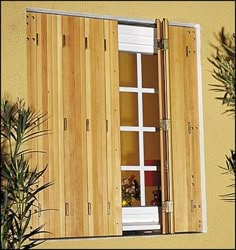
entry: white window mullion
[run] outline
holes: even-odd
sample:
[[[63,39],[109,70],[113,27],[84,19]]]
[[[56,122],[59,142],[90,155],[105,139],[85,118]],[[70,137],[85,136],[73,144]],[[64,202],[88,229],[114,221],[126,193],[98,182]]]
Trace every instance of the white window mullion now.
[[[132,93],[137,93],[139,92],[139,88],[133,87],[119,87],[119,91],[121,92]],[[153,88],[141,88],[142,93],[156,93],[159,91]]]
[[[124,132],[124,131],[128,132],[127,131],[133,132],[137,131],[137,132],[141,129],[137,126],[120,126],[120,131]],[[157,128],[155,127],[143,127],[143,131],[146,132],[156,132],[157,130]]]
[[[141,57],[141,53],[137,53],[137,77],[138,97],[138,111],[139,131],[139,151],[140,171],[140,176],[141,196],[141,206],[145,206],[145,185],[144,168],[143,170],[144,164],[144,143],[143,124],[143,106],[142,87],[142,68]]]

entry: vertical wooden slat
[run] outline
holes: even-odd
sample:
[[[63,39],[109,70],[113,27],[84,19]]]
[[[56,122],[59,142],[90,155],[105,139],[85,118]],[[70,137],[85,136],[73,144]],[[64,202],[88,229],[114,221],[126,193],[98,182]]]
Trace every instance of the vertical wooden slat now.
[[[32,110],[37,112],[37,99],[38,101],[37,92],[37,73],[36,66],[37,62],[36,49],[36,14],[34,13],[27,12],[26,15],[27,15],[26,20],[27,24],[27,74],[28,96],[28,105]],[[38,157],[37,153],[31,153],[29,156],[29,163],[31,168],[34,169],[37,165]],[[29,141],[28,145],[30,149],[34,151],[38,150],[38,138]],[[33,214],[31,224],[32,229],[36,228],[37,227],[39,222],[37,214]],[[30,211],[34,213],[37,208],[35,208]],[[34,130],[32,132],[37,131],[38,127],[36,126]],[[38,202],[34,205],[38,206]]]
[[[163,84],[164,80],[163,71],[163,54],[161,50],[157,50],[157,63],[158,69],[157,67],[158,79],[158,83],[159,103],[159,116],[161,120],[164,118],[164,93]],[[163,132],[161,129],[160,134],[160,146],[161,166],[161,182],[162,198],[162,202],[164,202],[167,198],[167,184],[166,180],[165,163],[166,156],[165,155],[165,144]],[[162,209],[161,218],[161,225],[162,233],[164,234],[168,232],[168,221],[167,214]],[[162,29],[161,22],[158,18],[156,21],[156,37],[157,41],[161,39],[162,37]]]
[[[170,59],[169,48],[165,49],[164,47],[163,54],[163,58],[164,64],[163,62],[164,70],[164,76],[165,80],[164,80],[165,110],[165,114],[164,119],[169,120],[172,125],[172,116],[171,118],[172,112],[172,108],[170,104],[171,100],[170,79]],[[167,163],[166,172],[167,178],[166,176],[168,188],[167,193],[167,200],[172,202],[173,200],[173,194],[172,179],[173,173],[172,168],[173,170],[172,159],[172,144],[171,146],[172,138],[172,134],[170,130],[169,129],[165,131],[164,130],[166,145],[166,155]],[[169,23],[167,19],[163,19],[162,24],[162,37],[165,41],[169,41]],[[174,232],[173,215],[173,211],[169,211],[167,217],[168,215],[168,229],[169,233],[173,233]]]
[[[64,117],[67,121],[67,128],[64,128],[64,144],[67,146],[64,148],[65,188],[65,203],[68,203],[69,209],[68,213],[65,218],[66,228],[66,236],[88,236],[88,215],[87,206],[88,202],[87,197],[87,177],[86,154],[86,119],[85,70],[85,52],[84,41],[85,37],[84,32],[84,18],[65,16],[62,17],[63,29],[62,33],[65,38],[63,49],[63,95]]]
[[[197,70],[197,60],[196,53],[197,55],[196,40],[196,33],[195,28],[189,28],[185,30],[186,44],[189,50],[188,56],[185,57],[186,61],[185,88],[187,93],[186,97],[188,101],[188,111],[187,115],[192,127],[192,133],[189,137],[190,155],[191,176],[192,180],[192,191],[191,195],[193,202],[194,208],[191,207],[191,211],[193,210],[192,214],[193,219],[191,225],[191,229],[194,231],[201,231],[202,227],[202,223],[201,220],[202,216],[201,201],[201,188],[200,165],[200,153],[199,130],[199,121],[198,98],[198,93]]]
[[[107,133],[107,162],[108,202],[108,228],[109,226],[108,235],[122,235],[122,224],[121,217],[122,213],[121,206],[121,191],[120,148],[120,122],[119,99],[119,79],[118,56],[118,25],[117,21],[110,21],[104,20],[105,34],[105,42],[106,46],[105,57],[105,66],[106,88],[106,118],[108,122]]]
[[[184,27],[178,27],[170,26],[170,37],[169,41],[171,80],[171,114],[172,148],[173,170],[173,190],[174,212],[174,232],[181,232],[200,231],[201,227],[199,223],[201,216],[200,197],[201,193],[200,186],[200,172],[199,149],[198,117],[197,86],[197,80],[196,49],[194,37],[188,35],[195,30]]]
[[[47,91],[47,87],[46,56],[45,44],[46,26],[46,15],[42,15],[37,13],[34,15],[36,16],[37,26],[36,31],[38,35],[37,40],[38,38],[36,49],[37,47],[37,60],[36,64],[37,78],[37,84],[36,88],[37,92],[37,111],[41,113],[47,113],[48,109],[47,102]],[[38,149],[41,153],[38,153],[38,169],[41,170],[47,165],[48,161],[48,139],[47,134],[38,138]],[[45,192],[41,192],[38,194],[39,204],[39,210],[46,209],[44,199]],[[49,181],[47,177],[48,177],[48,169],[46,171],[39,181],[40,186]],[[44,212],[39,211],[38,216],[39,225],[43,225],[45,223],[44,219]],[[48,130],[47,122],[39,125],[37,129],[44,130]],[[40,234],[39,237],[44,238],[42,237],[47,237],[47,234]]]
[[[88,200],[91,204],[91,214],[89,217],[89,231],[91,235],[106,235],[108,231],[107,206],[107,177],[106,154],[106,120],[105,107],[106,103],[105,96],[105,78],[104,55],[104,33],[103,20],[90,19],[86,19],[85,24],[85,36],[87,37],[88,47],[86,50],[86,96],[87,100],[86,104],[87,112],[87,117],[90,123],[89,131],[87,132],[88,154],[87,158],[88,158]]]
[[[63,193],[64,187],[63,185],[64,181],[64,173],[63,166],[64,162],[63,155],[63,126],[62,122],[63,117],[62,86],[62,53],[61,49],[62,45],[61,38],[61,17],[56,15],[47,15],[47,69],[48,101],[48,112],[49,118],[48,123],[48,127],[52,132],[49,136],[49,142],[48,151],[49,157],[48,166],[49,180],[54,182],[53,186],[49,189],[47,194],[44,199],[44,202],[47,207],[54,210],[49,211],[46,216],[46,226],[52,234],[51,237],[57,237],[65,235],[64,214],[64,191]]]
[[[161,176],[162,198],[162,219],[161,217],[162,233],[173,233],[172,223],[173,217],[173,212],[166,212],[165,203],[167,201],[172,201],[172,186],[171,181],[172,171],[171,148],[171,135],[170,131],[162,128],[160,131],[161,170]],[[160,120],[166,120],[171,122],[170,96],[169,77],[169,55],[168,48],[157,48],[158,72],[158,76],[159,98],[159,104]],[[168,40],[169,36],[168,26],[168,19],[163,19],[162,21],[158,20],[156,21],[157,27],[156,33],[157,41],[161,41]]]
[[[188,219],[189,194],[188,196],[189,191],[187,188],[189,184],[190,179],[188,179],[187,167],[189,164],[188,160],[189,154],[188,148],[186,143],[187,137],[187,131],[186,102],[184,84],[184,70],[185,54],[182,53],[185,52],[185,43],[181,28],[178,28],[170,26],[169,50],[170,50],[171,90],[171,118],[172,124],[171,128],[172,136],[172,147],[173,169],[173,183],[174,195],[173,199],[174,203],[174,218],[175,224],[174,229],[176,233],[180,230],[187,231],[189,218]]]

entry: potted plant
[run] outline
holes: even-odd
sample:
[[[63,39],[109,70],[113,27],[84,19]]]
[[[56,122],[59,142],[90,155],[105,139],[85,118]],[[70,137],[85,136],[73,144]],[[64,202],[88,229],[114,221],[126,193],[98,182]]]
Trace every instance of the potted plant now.
[[[43,166],[42,170],[38,170],[38,166],[30,166],[29,161],[29,155],[35,153],[40,153],[34,149],[29,148],[29,142],[36,139],[37,137],[46,135],[49,131],[37,129],[38,124],[44,123],[47,119],[47,114],[43,114],[37,113],[26,106],[23,100],[18,99],[14,104],[6,100],[1,100],[1,249],[28,249],[40,244],[45,241],[38,239],[32,239],[32,237],[44,232],[43,225],[30,229],[29,226],[31,222],[33,214],[40,212],[37,206],[37,195],[45,189],[49,187],[52,183],[48,183],[40,184],[40,178],[46,170],[47,166]]]

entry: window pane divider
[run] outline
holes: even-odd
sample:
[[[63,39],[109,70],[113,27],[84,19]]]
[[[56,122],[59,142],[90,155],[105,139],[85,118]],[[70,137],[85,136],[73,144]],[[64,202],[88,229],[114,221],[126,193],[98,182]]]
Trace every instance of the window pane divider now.
[[[150,132],[155,132],[159,131],[159,128],[155,127],[147,127],[131,126],[120,126],[120,131],[125,132],[123,131],[139,132],[137,131]]]
[[[119,91],[122,92],[137,93],[141,92],[144,93],[158,93],[158,90],[154,88],[147,88],[137,87],[139,88],[135,87],[119,87]]]
[[[137,165],[139,166],[131,165],[122,165],[121,167],[121,171],[141,171],[139,170],[148,171],[156,171],[158,168],[158,166],[141,166]]]

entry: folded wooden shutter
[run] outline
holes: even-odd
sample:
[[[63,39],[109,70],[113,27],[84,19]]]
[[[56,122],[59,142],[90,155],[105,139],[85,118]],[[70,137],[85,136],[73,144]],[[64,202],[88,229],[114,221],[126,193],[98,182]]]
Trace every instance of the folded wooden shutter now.
[[[167,47],[168,39],[168,20],[166,19],[161,20],[157,19],[156,23],[157,27],[157,35],[156,33],[157,40],[156,44],[157,48],[158,72],[159,99],[160,129],[160,137],[161,159],[161,172],[162,194],[162,233],[166,234],[173,231],[173,226],[172,222],[173,220],[172,201],[173,203],[172,194],[172,184],[171,180],[172,168],[172,163],[171,159],[172,153],[171,143],[170,122],[171,115],[170,114],[170,97],[169,74],[169,56]]]
[[[54,185],[39,195],[39,205],[43,208],[55,209],[40,213],[40,218],[35,218],[34,226],[45,224],[45,229],[53,234],[46,234],[42,237],[67,237],[110,235],[121,235],[121,206],[120,173],[119,120],[118,53],[117,22],[77,17],[47,14],[31,13],[26,13],[30,19],[27,30],[28,43],[27,47],[28,55],[28,102],[35,110],[48,113],[49,119],[44,128],[52,131],[49,135],[36,141],[34,147],[46,152],[43,157],[39,156],[33,157],[31,162],[39,165],[48,164],[48,169],[41,181],[53,181]]]
[[[172,167],[172,179],[173,197],[174,209],[173,232],[198,232],[202,230],[201,221],[201,197],[200,174],[200,159],[199,136],[198,105],[197,65],[196,52],[196,38],[195,29],[186,27],[169,26],[169,47],[170,77],[170,100],[171,122],[171,127]]]
[[[157,41],[158,73],[159,89],[161,129],[160,135],[161,141],[161,148],[162,190],[162,233],[192,232],[200,232],[202,228],[201,220],[202,216],[201,208],[200,155],[198,109],[198,93],[196,47],[196,38],[195,29],[186,27],[172,26],[168,25],[168,20],[163,19],[163,21],[157,20]]]
[[[48,163],[48,168],[44,175],[40,181],[39,186],[43,183],[52,181],[55,184],[39,194],[39,203],[38,205],[39,213],[35,215],[38,217],[37,223],[33,224],[34,228],[45,223],[44,230],[52,232],[52,235],[46,234],[41,237],[58,237],[65,234],[64,216],[63,209],[64,200],[63,183],[64,179],[63,166],[63,135],[62,124],[59,122],[62,117],[63,106],[62,94],[62,77],[61,73],[62,67],[61,39],[57,39],[61,36],[61,17],[57,15],[50,15],[27,12],[28,20],[28,26],[31,26],[31,39],[28,40],[28,45],[27,49],[28,57],[28,104],[37,112],[47,113],[49,118],[47,122],[43,124],[39,124],[39,129],[49,129],[49,135],[36,139],[37,143],[33,149],[45,152],[43,153],[37,153],[37,165],[40,170]],[[41,211],[41,209],[52,209],[49,211]]]

